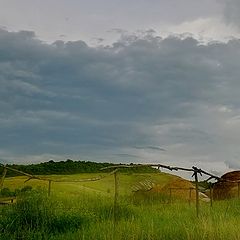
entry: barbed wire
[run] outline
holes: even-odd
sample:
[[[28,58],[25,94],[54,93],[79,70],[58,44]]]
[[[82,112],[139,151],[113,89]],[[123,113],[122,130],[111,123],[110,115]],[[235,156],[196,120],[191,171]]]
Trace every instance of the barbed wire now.
[[[205,181],[208,181],[212,179],[215,179],[221,182],[238,183],[240,183],[240,179],[235,181],[233,180],[223,179],[223,178],[212,174],[195,166],[191,167],[193,168],[188,168],[172,166],[160,164],[136,164],[126,165],[122,164],[120,165],[116,165],[102,168],[102,169],[99,170],[103,170],[111,169],[128,168],[147,167],[145,166],[153,167],[157,167],[158,169],[162,168],[167,169],[171,171],[182,171],[193,172],[192,178],[195,174],[199,174],[202,176],[203,174],[209,176],[209,178]]]

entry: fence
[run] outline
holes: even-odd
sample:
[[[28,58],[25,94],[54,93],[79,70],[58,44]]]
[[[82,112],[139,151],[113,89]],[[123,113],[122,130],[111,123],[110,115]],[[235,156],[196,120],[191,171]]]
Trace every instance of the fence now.
[[[139,168],[147,166],[167,169],[171,171],[182,171],[191,172],[195,182],[196,199],[195,200],[196,214],[198,218],[199,214],[199,210],[200,206],[199,201],[199,180],[198,175],[205,175],[209,177],[204,181],[208,181],[214,179],[219,181],[233,183],[237,183],[238,187],[238,199],[240,196],[240,180],[236,181],[227,180],[214,175],[194,166],[192,168],[174,167],[161,164],[139,164],[123,165],[125,164],[110,166],[111,167],[102,168],[101,171],[108,170],[113,170],[106,175],[93,178],[82,179],[70,181],[59,180],[55,180],[43,177],[36,176],[10,167],[6,165],[0,164],[0,166],[3,166],[4,168],[0,184],[0,190],[2,190],[3,185],[6,174],[8,170],[13,171],[28,177],[28,179],[24,182],[26,182],[32,179],[37,179],[43,181],[48,181],[48,194],[50,197],[51,191],[51,186],[52,182],[83,182],[98,181],[104,178],[108,175],[114,175],[114,202],[113,206],[114,222],[116,221],[116,214],[118,202],[119,192],[119,184],[118,173],[119,169],[124,168]],[[210,184],[210,195],[211,207],[213,200],[212,191],[212,187]],[[189,188],[189,196],[191,196],[191,192],[195,189],[193,188]],[[172,193],[171,192],[172,190],[170,189],[170,198]]]

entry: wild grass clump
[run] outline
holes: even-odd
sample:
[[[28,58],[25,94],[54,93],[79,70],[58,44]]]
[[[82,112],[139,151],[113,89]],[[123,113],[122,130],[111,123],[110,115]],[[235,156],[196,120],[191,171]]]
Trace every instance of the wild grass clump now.
[[[80,239],[89,240],[126,240],[130,239],[135,240],[152,240],[156,239],[173,240],[219,240],[240,239],[240,234],[238,227],[240,220],[240,200],[236,199],[223,201],[214,201],[212,208],[208,202],[200,201],[199,217],[196,217],[195,202],[178,199],[173,194],[171,200],[168,194],[157,192],[149,192],[142,194],[133,196],[129,194],[129,184],[123,189],[119,193],[116,206],[114,203],[114,196],[111,192],[101,191],[99,189],[111,186],[109,185],[100,185],[104,183],[99,181],[83,186],[78,183],[58,184],[54,183],[50,197],[48,197],[46,192],[40,189],[37,190],[26,188],[19,192],[17,196],[17,204],[0,206],[0,240],[7,240],[76,240]]]
[[[90,218],[92,222],[111,221],[114,219],[121,220],[125,220],[133,218],[131,217],[136,217],[137,213],[134,206],[129,202],[129,198],[119,198],[115,207],[114,206],[114,199],[98,194],[90,194],[84,193],[79,196],[73,198],[69,197],[65,197],[59,196],[62,201],[62,203],[66,209],[71,209],[75,211],[79,211]]]
[[[3,188],[0,192],[0,197],[16,197],[17,195],[21,195],[21,194],[32,190],[32,187],[27,185],[28,186],[24,186],[23,188],[13,190],[13,191],[6,187]]]
[[[112,199],[101,196],[84,194],[76,198],[56,196],[48,197],[46,192],[40,189],[22,192],[19,196],[16,204],[0,208],[0,239],[6,240],[21,239],[27,240],[38,239],[59,239],[60,236],[67,234],[68,237],[70,233],[78,232],[78,234],[82,234],[82,229],[88,229],[94,225],[93,230],[97,226],[109,224],[112,225],[114,220],[118,222],[125,221],[129,221],[137,216],[133,206],[120,200],[114,209]]]
[[[78,212],[70,211],[65,211],[61,207],[61,203],[50,198],[48,198],[46,192],[40,190],[35,191],[26,192],[19,197],[17,203],[15,204],[1,209],[0,228],[0,239],[49,239],[44,237],[49,236],[53,234],[64,233],[62,232],[70,231],[81,228],[82,225],[88,221],[88,217],[82,215]]]

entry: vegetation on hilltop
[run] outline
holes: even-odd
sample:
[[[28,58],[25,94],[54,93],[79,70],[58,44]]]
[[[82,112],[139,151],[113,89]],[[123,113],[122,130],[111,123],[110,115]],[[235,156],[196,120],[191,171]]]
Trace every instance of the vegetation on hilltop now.
[[[118,164],[108,163],[102,163],[87,161],[76,161],[69,159],[65,160],[67,161],[62,161],[56,162],[52,160],[45,162],[37,164],[32,164],[24,165],[14,164],[8,165],[8,166],[13,168],[30,174],[37,175],[63,174],[67,174],[88,173],[95,173],[100,172],[102,168],[116,165]],[[159,171],[151,167],[145,166],[147,167],[135,168],[122,169],[119,171],[126,172],[138,172],[147,173],[155,172]],[[8,171],[6,176],[15,176],[22,175],[12,171]],[[0,170],[0,174],[2,174],[3,168],[1,165]]]

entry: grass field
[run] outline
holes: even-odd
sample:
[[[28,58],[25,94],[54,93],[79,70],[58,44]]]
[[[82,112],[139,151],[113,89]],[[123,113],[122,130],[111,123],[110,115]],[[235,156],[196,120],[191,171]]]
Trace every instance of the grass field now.
[[[87,192],[91,193],[95,192],[109,195],[110,197],[114,191],[114,180],[113,176],[106,173],[98,173],[100,174],[92,173],[82,173],[84,174],[62,175],[57,175],[39,176],[41,177],[61,181],[67,181],[65,182],[52,182],[52,194],[60,194],[58,193],[66,194],[70,194],[77,195],[83,192]],[[160,184],[163,186],[171,180],[177,178],[173,175],[165,173],[127,173],[119,173],[119,189],[120,195],[128,195],[132,193],[131,186],[135,185],[134,184],[146,179],[151,179],[151,180]],[[48,181],[42,181],[35,179],[25,182],[28,178],[21,176],[19,177],[11,177],[5,179],[4,186],[12,190],[26,186],[39,187],[43,187],[47,189],[48,185]],[[98,181],[82,182],[70,182],[76,180],[93,178],[100,176],[105,177]]]
[[[7,178],[3,185],[11,189],[21,188],[25,185],[31,185],[34,189],[20,196],[16,204],[0,207],[0,240],[19,239],[48,239],[52,240],[89,239],[169,239],[236,239],[240,239],[240,234],[238,227],[240,216],[240,203],[237,199],[214,202],[212,209],[209,203],[201,202],[199,218],[196,218],[195,207],[193,203],[190,205],[186,202],[177,201],[170,204],[160,200],[135,202],[132,201],[132,195],[131,186],[140,181],[147,179],[151,179],[159,184],[165,185],[170,181],[177,178],[169,174],[160,173],[158,174],[127,174],[119,173],[119,186],[120,194],[116,211],[116,222],[113,221],[113,206],[114,184],[112,175],[95,182],[67,183],[59,183],[53,182],[51,196],[47,197],[47,182],[36,180],[31,180],[25,183],[26,178],[21,177]],[[61,176],[53,175],[49,176],[50,179],[75,180],[82,178],[88,178],[97,176],[99,174],[79,174],[75,175]]]

